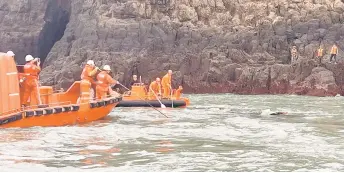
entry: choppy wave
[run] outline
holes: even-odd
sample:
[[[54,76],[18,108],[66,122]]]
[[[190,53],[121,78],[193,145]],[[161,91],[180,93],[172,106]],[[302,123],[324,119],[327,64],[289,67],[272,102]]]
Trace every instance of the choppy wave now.
[[[5,171],[81,171],[85,170],[100,171],[344,171],[344,150],[343,146],[344,138],[344,109],[342,109],[342,99],[327,97],[322,98],[314,97],[286,96],[249,96],[225,94],[218,95],[189,95],[192,104],[189,108],[181,109],[165,109],[160,111],[172,118],[166,118],[152,108],[117,108],[104,120],[80,126],[56,127],[52,128],[4,129],[0,132],[0,170]],[[288,115],[278,116],[269,115],[275,111],[288,112]]]

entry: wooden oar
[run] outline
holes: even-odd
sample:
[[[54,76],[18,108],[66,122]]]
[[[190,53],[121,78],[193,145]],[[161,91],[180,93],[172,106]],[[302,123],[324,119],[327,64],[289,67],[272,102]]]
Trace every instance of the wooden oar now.
[[[156,98],[159,102],[161,104],[161,108],[165,108],[167,107],[163,104],[162,103],[154,91],[150,88],[149,88],[153,93],[154,94]]]
[[[171,94],[172,108],[174,108],[173,103],[173,91],[171,86],[170,85]]]

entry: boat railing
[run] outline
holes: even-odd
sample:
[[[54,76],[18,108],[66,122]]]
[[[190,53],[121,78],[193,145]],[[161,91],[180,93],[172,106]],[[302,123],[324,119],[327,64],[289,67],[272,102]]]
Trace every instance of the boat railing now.
[[[23,107],[16,109],[11,110],[6,112],[0,113],[0,117],[3,116],[10,115],[16,113],[20,113],[26,110],[28,110],[39,109],[41,105],[31,105],[29,106]],[[67,101],[65,102],[61,102],[49,103],[48,107],[56,107],[60,106],[71,105],[71,101]]]
[[[47,106],[52,107],[56,107],[61,106],[70,105],[73,103],[70,101],[66,101],[62,102],[55,102],[47,104]],[[24,110],[39,109],[41,105],[29,105],[31,106],[27,106],[22,109]]]
[[[47,96],[55,94],[61,94],[65,91],[61,88],[60,90],[53,90],[53,92],[45,94],[40,94],[40,96]]]
[[[0,119],[3,116],[10,115],[16,113],[21,113],[26,110],[40,109],[40,106],[42,105],[30,105],[32,106],[22,107],[18,109],[15,109],[5,112],[0,113]],[[49,103],[48,106],[51,107],[56,107],[61,106],[72,105],[72,102],[70,101],[67,101],[63,102],[57,102]],[[119,95],[120,96],[108,95],[107,94],[106,98],[102,99],[93,98],[88,100],[91,102],[97,102],[102,100],[106,100],[114,98],[117,98],[121,96]],[[75,103],[78,105],[90,104],[88,102],[86,103]]]
[[[8,115],[13,114],[17,112],[18,112],[18,113],[22,111],[20,107],[19,109],[15,109],[5,112],[0,113],[0,117]]]

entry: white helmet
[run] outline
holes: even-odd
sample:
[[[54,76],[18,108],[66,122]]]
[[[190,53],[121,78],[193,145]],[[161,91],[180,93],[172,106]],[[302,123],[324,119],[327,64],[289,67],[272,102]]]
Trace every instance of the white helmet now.
[[[11,51],[8,51],[7,53],[8,54],[6,55],[11,57],[16,55]]]
[[[87,63],[89,65],[95,65],[93,60],[88,60]]]
[[[34,60],[33,56],[29,55],[26,55],[25,60],[26,62]]]
[[[111,69],[109,65],[104,65],[103,70],[110,71],[111,71]]]

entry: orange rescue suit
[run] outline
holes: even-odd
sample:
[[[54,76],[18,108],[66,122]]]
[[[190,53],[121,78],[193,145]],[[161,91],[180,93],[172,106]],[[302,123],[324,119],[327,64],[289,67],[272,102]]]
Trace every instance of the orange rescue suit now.
[[[24,75],[25,79],[23,82],[24,91],[23,96],[22,105],[26,105],[30,104],[30,102],[34,100],[38,105],[42,104],[41,101],[40,97],[39,92],[38,75],[41,70],[41,69],[39,66],[35,65],[33,61],[29,62],[24,65]],[[27,100],[30,98],[30,101]]]
[[[97,76],[98,83],[96,87],[96,95],[97,99],[101,99],[106,97],[109,92],[110,94],[110,88],[109,88],[111,84],[115,84],[118,82],[112,78],[106,71],[101,71]]]
[[[163,92],[164,90],[163,94],[163,98],[168,98],[171,94],[171,76],[167,74],[162,78],[162,82]]]
[[[178,86],[180,87],[175,91],[175,97],[176,99],[180,99],[181,93],[182,89],[183,90],[182,86]]]
[[[331,49],[331,54],[335,54],[335,56],[338,52],[338,50],[337,46],[333,46]]]
[[[92,67],[91,66],[87,64],[83,70],[81,75],[81,79],[84,80],[88,81],[93,84],[95,83],[92,77],[93,76],[96,74],[97,70],[96,68]]]
[[[91,94],[92,84],[95,84],[95,82],[92,77],[96,74],[97,70],[97,69],[87,64],[83,70],[81,75],[81,79],[82,79],[80,83],[80,93],[82,101],[83,103],[84,101],[85,100],[92,99],[93,95]]]
[[[156,99],[156,96],[154,95],[159,95],[157,94],[161,95],[161,86],[160,82],[154,81],[152,82],[151,83],[149,87],[149,99],[152,100]]]
[[[324,49],[320,48],[319,47],[317,55],[318,57],[322,57],[323,55],[323,50]]]

